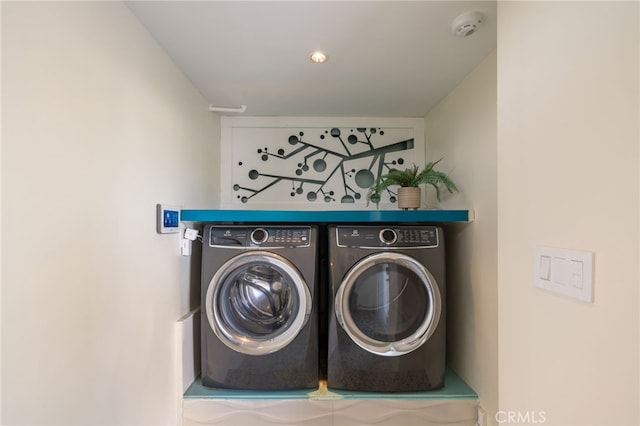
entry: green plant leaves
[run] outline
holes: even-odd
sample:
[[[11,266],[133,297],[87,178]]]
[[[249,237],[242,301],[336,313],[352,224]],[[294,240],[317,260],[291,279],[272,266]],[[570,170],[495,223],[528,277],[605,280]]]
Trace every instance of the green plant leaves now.
[[[451,193],[459,191],[452,179],[445,173],[440,171],[434,170],[434,167],[443,159],[441,158],[434,162],[428,162],[421,172],[416,164],[404,170],[392,169],[386,174],[379,177],[373,186],[371,186],[367,195],[367,205],[373,199],[378,204],[381,197],[381,193],[387,190],[390,186],[413,187],[417,187],[422,184],[427,184],[433,186],[436,191],[436,197],[440,202],[440,188],[443,186]]]

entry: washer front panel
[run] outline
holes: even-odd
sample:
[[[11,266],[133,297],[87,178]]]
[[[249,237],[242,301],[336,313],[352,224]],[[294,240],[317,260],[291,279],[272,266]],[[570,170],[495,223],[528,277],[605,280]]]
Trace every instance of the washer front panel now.
[[[236,248],[260,248],[267,249],[309,247],[310,243],[311,227],[276,226],[258,227],[231,226],[227,227],[223,226],[212,226],[209,237],[209,245],[213,247]]]
[[[412,257],[398,252],[377,252],[360,260],[346,274],[336,293],[335,302],[335,311],[338,322],[348,335],[357,345],[371,353],[382,356],[399,356],[414,351],[424,344],[435,331],[440,319],[440,314],[442,309],[440,292],[433,276],[422,264]]]
[[[336,241],[338,247],[371,248],[385,248],[392,249],[396,248],[409,249],[416,249],[433,248],[438,247],[439,243],[438,227],[432,226],[408,227],[407,226],[397,227],[391,226],[387,228],[364,226],[360,227],[356,226],[338,226],[336,229]],[[389,238],[385,234],[390,234]]]
[[[285,258],[275,253],[264,251],[242,252],[228,261],[215,273],[208,287],[205,300],[206,313],[209,324],[218,338],[227,346],[238,352],[250,355],[263,355],[275,352],[286,346],[295,338],[306,323],[311,312],[312,304],[311,294],[303,277],[296,267]]]

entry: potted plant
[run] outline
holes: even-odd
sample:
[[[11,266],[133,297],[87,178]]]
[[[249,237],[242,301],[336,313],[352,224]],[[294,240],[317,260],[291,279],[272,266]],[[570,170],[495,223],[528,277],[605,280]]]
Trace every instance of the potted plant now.
[[[435,188],[438,201],[440,201],[440,188],[443,186],[451,193],[459,191],[455,184],[447,174],[433,169],[442,159],[434,162],[428,162],[422,170],[415,164],[411,167],[404,170],[392,169],[386,174],[379,177],[374,185],[371,186],[367,195],[367,202],[373,201],[378,205],[381,199],[381,193],[384,191],[389,191],[388,187],[396,185],[400,187],[397,193],[399,208],[406,209],[412,208],[417,209],[420,205],[420,184],[430,184]]]

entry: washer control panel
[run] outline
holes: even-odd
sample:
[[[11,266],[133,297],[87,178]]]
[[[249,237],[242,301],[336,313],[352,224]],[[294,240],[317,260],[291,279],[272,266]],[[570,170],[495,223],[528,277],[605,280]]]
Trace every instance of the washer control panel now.
[[[394,247],[437,247],[439,235],[437,226],[391,226],[387,227],[351,226],[340,226],[336,228],[338,246],[343,247],[375,248]]]
[[[212,226],[210,230],[209,241],[209,246],[228,247],[259,247],[263,248],[294,247],[308,247],[310,243],[311,228],[307,227],[256,227],[234,226]]]

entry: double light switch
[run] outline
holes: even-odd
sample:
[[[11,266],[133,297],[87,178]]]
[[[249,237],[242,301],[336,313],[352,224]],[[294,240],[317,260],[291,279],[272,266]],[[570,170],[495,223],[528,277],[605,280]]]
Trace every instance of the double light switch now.
[[[593,300],[593,253],[589,252],[546,247],[537,247],[534,266],[535,274],[534,279],[537,286],[590,304]]]

